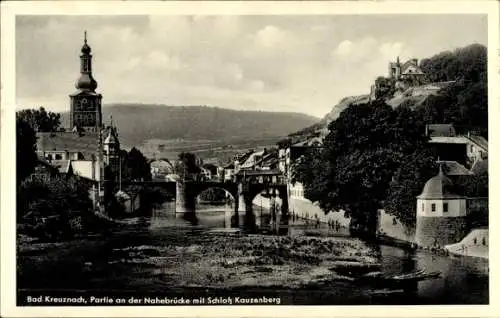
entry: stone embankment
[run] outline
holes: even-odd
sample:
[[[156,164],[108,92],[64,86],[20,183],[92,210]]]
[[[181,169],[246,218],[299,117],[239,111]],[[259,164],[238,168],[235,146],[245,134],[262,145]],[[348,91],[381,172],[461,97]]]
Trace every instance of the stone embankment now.
[[[477,257],[485,259],[489,259],[489,233],[488,229],[474,229],[458,243],[447,245],[443,248],[451,254],[461,256],[466,256]]]

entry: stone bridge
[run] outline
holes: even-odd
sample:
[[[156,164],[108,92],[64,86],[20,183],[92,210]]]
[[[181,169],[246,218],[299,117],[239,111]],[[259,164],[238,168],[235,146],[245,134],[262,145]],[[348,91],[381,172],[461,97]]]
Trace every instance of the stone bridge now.
[[[211,188],[220,188],[226,190],[234,199],[234,211],[232,219],[232,226],[238,227],[238,215],[239,211],[245,211],[245,218],[250,223],[254,220],[252,200],[260,193],[264,193],[272,197],[278,197],[282,200],[281,209],[281,215],[288,215],[288,202],[287,185],[283,178],[275,173],[274,174],[267,172],[266,174],[260,173],[247,173],[236,176],[235,180],[226,182],[208,181],[179,181],[175,182],[171,181],[127,181],[121,182],[122,187],[134,186],[149,187],[160,187],[176,196],[176,213],[184,213],[187,219],[195,219],[196,207],[196,197],[202,192]],[[115,189],[118,184],[116,181],[105,181],[109,187],[110,183]]]

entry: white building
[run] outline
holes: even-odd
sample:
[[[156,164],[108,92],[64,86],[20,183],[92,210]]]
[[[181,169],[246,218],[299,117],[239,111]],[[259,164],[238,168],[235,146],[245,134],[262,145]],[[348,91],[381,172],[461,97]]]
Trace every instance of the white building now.
[[[440,167],[439,173],[427,181],[422,192],[417,198],[416,214],[417,218],[416,223],[416,240],[417,244],[425,246],[442,246],[460,241],[466,233],[466,218],[467,212],[466,197],[456,194],[451,180],[445,175]]]

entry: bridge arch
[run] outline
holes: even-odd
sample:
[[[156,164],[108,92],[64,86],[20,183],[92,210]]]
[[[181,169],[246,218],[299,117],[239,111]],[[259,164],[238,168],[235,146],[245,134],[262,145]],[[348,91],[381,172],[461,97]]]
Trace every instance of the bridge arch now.
[[[224,194],[225,200],[227,203],[227,198],[230,197],[230,198],[233,203],[236,202],[237,198],[235,195],[223,187],[217,186],[212,186],[200,191],[196,197],[196,202],[198,203],[202,200],[200,200],[203,194],[211,190],[221,190]],[[215,199],[215,200],[211,201],[214,203],[217,202],[221,202]],[[209,201],[202,201],[205,202],[211,202]]]
[[[195,198],[199,196],[203,192],[209,189],[214,188],[218,188],[224,190],[232,196],[235,201],[238,196],[238,185],[235,183],[231,183],[225,182],[227,183],[215,182],[193,182],[191,183],[186,183],[186,190]]]

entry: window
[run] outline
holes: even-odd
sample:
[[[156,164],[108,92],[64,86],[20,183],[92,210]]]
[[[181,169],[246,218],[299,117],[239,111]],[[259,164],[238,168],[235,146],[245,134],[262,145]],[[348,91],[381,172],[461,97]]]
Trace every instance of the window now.
[[[432,203],[434,204],[431,204],[431,211],[434,212],[436,211],[436,204]]]
[[[443,203],[443,212],[448,212],[448,203]]]
[[[55,160],[62,160],[62,155],[60,154],[55,154]]]

